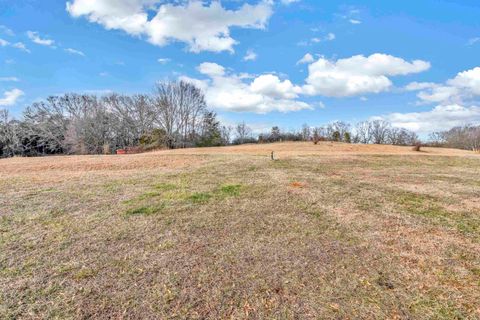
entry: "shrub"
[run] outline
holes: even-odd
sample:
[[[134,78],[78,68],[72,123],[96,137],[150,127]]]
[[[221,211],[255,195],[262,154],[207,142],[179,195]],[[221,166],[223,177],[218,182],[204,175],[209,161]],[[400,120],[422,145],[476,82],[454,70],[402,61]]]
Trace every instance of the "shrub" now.
[[[412,150],[417,152],[421,151],[421,147],[422,147],[421,143],[417,142],[413,147]]]
[[[332,140],[337,142],[341,140],[341,136],[339,131],[334,131],[332,135]]]

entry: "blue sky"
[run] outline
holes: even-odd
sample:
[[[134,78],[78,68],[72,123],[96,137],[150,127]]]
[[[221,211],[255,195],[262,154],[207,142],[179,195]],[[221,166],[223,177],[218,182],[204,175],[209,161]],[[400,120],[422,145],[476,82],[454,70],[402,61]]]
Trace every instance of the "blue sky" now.
[[[382,118],[422,134],[468,123],[480,123],[480,6],[478,1],[443,0],[395,1],[374,0],[368,1],[259,0],[245,1],[70,0],[0,0],[0,108],[6,108],[17,117],[28,104],[48,96],[68,92],[104,93],[114,91],[127,94],[149,92],[157,81],[181,79],[194,82],[204,90],[209,104],[227,125],[245,121],[258,131],[276,125],[286,129],[297,129],[304,123],[316,125],[336,120],[357,121],[373,118]]]

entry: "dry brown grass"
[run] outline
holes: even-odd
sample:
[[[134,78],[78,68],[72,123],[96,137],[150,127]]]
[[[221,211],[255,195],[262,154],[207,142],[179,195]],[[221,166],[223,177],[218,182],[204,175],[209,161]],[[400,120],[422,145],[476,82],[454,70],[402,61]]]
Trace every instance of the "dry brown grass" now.
[[[415,153],[410,147],[361,146],[320,142],[317,146],[310,143],[285,143],[269,145],[177,150],[124,156],[87,156],[0,160],[0,318],[13,319],[57,318],[145,318],[319,319],[429,319],[480,318],[480,156],[467,151],[427,148]],[[278,161],[269,160],[271,150],[275,151]]]
[[[158,151],[163,154],[167,153],[174,154],[239,154],[264,155],[269,152],[274,151],[276,155],[283,157],[306,155],[350,155],[354,154],[387,155],[409,155],[420,154],[412,150],[411,146],[373,145],[353,144],[321,141],[316,145],[309,142],[294,142],[296,143],[287,142],[267,144],[257,144],[222,147],[202,148],[182,149],[178,150]],[[474,155],[473,151],[445,148],[422,147],[422,155],[465,156]]]

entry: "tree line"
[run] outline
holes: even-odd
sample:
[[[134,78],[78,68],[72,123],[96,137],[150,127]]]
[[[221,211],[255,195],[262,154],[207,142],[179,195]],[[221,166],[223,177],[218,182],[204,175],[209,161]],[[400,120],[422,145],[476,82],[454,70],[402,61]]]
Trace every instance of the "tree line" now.
[[[159,148],[178,148],[198,146],[215,146],[225,144],[222,128],[215,113],[207,108],[204,96],[200,89],[189,83],[180,81],[158,83],[151,94],[121,95],[113,93],[102,97],[84,94],[66,94],[62,96],[52,96],[43,101],[35,102],[24,111],[21,120],[12,119],[6,110],[0,111],[0,157],[18,156],[31,156],[55,154],[108,154],[122,148],[140,148],[144,150]]]
[[[439,132],[435,132],[430,135],[430,139],[432,146],[443,146],[461,149],[466,149],[476,151],[480,151],[480,126],[468,125],[458,126],[446,131]]]
[[[312,141],[317,144],[320,141],[330,141],[350,143],[375,144],[409,145],[413,145],[419,142],[419,138],[414,132],[401,128],[393,127],[389,122],[381,120],[374,120],[360,122],[353,126],[351,124],[340,121],[333,122],[322,126],[316,126],[312,127],[307,124],[303,125],[301,130],[294,132],[283,132],[276,126],[272,128],[270,132],[260,134],[258,138],[260,142],[270,142],[291,140],[294,141]]]
[[[394,127],[389,122],[382,120],[362,121],[354,125],[339,121],[320,126],[311,126],[305,123],[299,131],[285,131],[276,126],[272,127],[270,131],[257,134],[244,122],[231,126],[220,125],[215,112],[208,109],[204,95],[200,89],[187,82],[168,81],[157,84],[151,94],[123,95],[114,93],[103,96],[80,94],[66,94],[62,96],[51,96],[44,101],[36,102],[25,109],[21,119],[12,119],[6,110],[0,110],[0,157],[21,156],[34,156],[56,154],[110,154],[119,149],[129,149],[135,152],[164,148],[206,147],[232,144],[261,143],[284,141],[333,141],[349,143],[406,145],[417,145],[421,142],[415,133],[406,129]],[[453,128],[447,131],[433,133],[428,141],[430,145],[476,150],[480,150],[480,126],[467,125]]]

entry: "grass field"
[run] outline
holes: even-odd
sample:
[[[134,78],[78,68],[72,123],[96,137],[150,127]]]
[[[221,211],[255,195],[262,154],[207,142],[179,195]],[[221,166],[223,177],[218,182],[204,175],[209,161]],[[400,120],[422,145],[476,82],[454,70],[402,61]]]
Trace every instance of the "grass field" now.
[[[277,144],[201,149],[189,149],[120,156],[81,156],[2,159],[0,165],[0,319],[76,318],[109,319],[388,319],[480,319],[480,156],[467,151],[427,148],[415,153],[409,147],[369,146],[327,143],[281,143]],[[277,161],[270,161],[270,151],[275,151]]]

